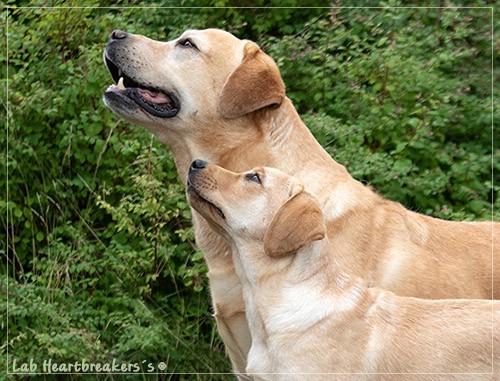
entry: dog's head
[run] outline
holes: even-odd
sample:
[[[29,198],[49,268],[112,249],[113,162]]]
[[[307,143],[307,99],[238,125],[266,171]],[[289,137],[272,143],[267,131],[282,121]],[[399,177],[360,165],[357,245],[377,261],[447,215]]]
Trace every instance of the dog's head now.
[[[239,39],[227,32],[215,29],[188,30],[175,40],[162,42],[117,30],[111,33],[104,55],[104,60],[116,84],[109,87],[104,95],[104,102],[116,113],[124,118],[149,128],[160,136],[165,133],[164,129],[196,128],[201,117],[207,123],[214,120],[238,118],[268,106],[281,104],[285,96],[285,89],[276,63],[253,42]]]
[[[273,168],[261,167],[242,173],[235,173],[197,159],[191,165],[188,178],[188,198],[192,207],[202,215],[217,230],[233,241],[261,242],[267,255],[274,258],[282,257],[295,252],[305,245],[325,237],[326,230],[321,209],[313,197],[305,191],[302,183],[297,179]]]

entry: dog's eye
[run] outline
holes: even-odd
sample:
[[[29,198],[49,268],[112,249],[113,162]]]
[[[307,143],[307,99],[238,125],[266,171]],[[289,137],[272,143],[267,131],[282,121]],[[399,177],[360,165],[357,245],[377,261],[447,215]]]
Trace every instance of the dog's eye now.
[[[186,39],[180,40],[178,44],[183,47],[190,48],[197,48],[195,44],[188,38]]]
[[[246,177],[247,180],[255,182],[259,184],[261,184],[261,179],[259,174],[257,173],[250,173],[252,174],[247,174]]]

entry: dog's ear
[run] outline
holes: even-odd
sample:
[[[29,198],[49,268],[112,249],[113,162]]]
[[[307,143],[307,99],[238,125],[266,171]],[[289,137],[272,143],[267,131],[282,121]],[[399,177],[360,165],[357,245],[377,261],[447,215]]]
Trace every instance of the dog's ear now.
[[[326,228],[324,224],[322,212],[317,202],[313,199],[311,195],[305,192],[300,192],[289,200],[278,210],[266,232],[264,239],[264,250],[269,257],[276,258],[280,258],[294,253],[302,247],[314,241],[324,238],[326,233]]]
[[[269,56],[262,52],[257,44],[249,41],[245,46],[243,61],[228,78],[219,97],[219,111],[223,117],[230,118],[236,118],[268,106],[281,104],[285,96],[285,87],[276,64]]]

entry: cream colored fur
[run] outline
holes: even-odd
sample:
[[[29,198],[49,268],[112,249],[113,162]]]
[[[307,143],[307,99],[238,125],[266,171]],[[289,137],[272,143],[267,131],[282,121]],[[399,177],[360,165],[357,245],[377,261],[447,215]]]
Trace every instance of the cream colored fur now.
[[[474,300],[429,300],[397,296],[392,292],[368,286],[362,279],[345,274],[335,261],[335,249],[327,235],[321,210],[315,199],[304,191],[300,181],[272,168],[257,168],[247,173],[236,174],[210,164],[207,168],[190,171],[188,196],[191,205],[209,221],[231,244],[236,271],[241,281],[252,341],[246,372],[257,380],[329,380],[362,378],[366,380],[500,380],[500,301]],[[260,181],[252,179],[257,173]],[[224,214],[216,213],[214,206]]]
[[[302,121],[288,98],[276,64],[252,42],[238,39],[223,30],[187,30],[180,38],[167,42],[161,42],[137,35],[110,42],[105,53],[125,74],[139,82],[171,91],[179,98],[181,105],[179,114],[171,118],[155,118],[136,105],[122,104],[105,95],[105,101],[111,109],[123,118],[146,127],[171,148],[181,182],[185,181],[189,165],[195,159],[204,159],[234,171],[241,171],[260,165],[277,167],[301,179],[318,201],[326,220],[329,238],[335,248],[333,255],[337,264],[347,273],[364,278],[369,284],[388,289],[398,294],[430,298],[498,298],[500,294],[500,225],[486,222],[474,223],[448,222],[421,215],[407,210],[399,204],[384,199],[351,177],[345,168],[333,160],[314,138]],[[244,372],[250,340],[240,282],[235,272],[230,247],[197,213],[193,212],[196,240],[206,259],[214,312],[220,334],[226,346],[235,372]],[[185,48],[178,43],[189,38],[197,49]]]

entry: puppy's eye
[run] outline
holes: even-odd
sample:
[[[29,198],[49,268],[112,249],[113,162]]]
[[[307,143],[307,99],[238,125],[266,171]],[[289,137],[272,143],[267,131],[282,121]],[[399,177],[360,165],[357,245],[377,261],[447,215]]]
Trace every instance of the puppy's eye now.
[[[188,38],[186,39],[180,40],[178,44],[183,47],[190,48],[197,48],[195,44]]]
[[[261,179],[259,174],[257,173],[250,173],[252,174],[247,174],[246,177],[247,180],[255,182],[259,184],[261,184]]]

